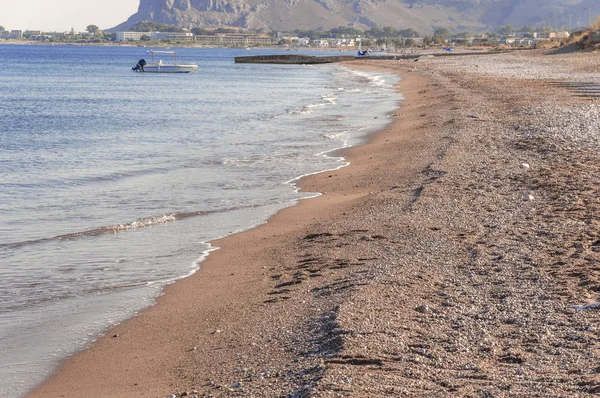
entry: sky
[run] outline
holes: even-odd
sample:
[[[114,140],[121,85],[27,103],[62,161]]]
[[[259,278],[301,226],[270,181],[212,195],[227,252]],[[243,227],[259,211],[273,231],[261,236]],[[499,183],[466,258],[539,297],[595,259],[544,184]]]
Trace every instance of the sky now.
[[[88,25],[96,25],[103,29],[111,28],[125,21],[137,11],[140,0],[0,0],[0,25],[9,30],[69,31],[73,28],[77,32],[84,31]]]

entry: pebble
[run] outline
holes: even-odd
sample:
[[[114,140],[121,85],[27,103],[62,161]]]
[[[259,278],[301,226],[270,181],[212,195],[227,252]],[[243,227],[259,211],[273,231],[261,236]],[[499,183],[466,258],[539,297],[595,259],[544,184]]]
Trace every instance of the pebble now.
[[[425,313],[429,311],[429,307],[426,305],[420,305],[415,308],[415,311],[422,313]]]
[[[527,194],[523,196],[523,200],[526,201],[532,201],[534,200],[534,196],[530,194]]]
[[[530,169],[530,165],[526,163],[521,163],[520,166],[523,169]]]

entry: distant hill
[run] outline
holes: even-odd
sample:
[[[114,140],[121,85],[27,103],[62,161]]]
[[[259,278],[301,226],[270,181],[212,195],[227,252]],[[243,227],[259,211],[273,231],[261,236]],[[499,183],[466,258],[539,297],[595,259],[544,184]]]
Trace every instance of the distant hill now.
[[[341,26],[365,29],[376,26],[389,26],[399,29],[411,29],[428,34],[437,28],[448,28],[454,31],[483,31],[509,24],[516,27],[527,26],[539,26],[545,23],[551,26],[577,26],[579,18],[587,25],[589,9],[596,13],[600,12],[599,0],[141,0],[138,12],[130,17],[127,21],[110,30],[127,30],[137,22],[150,21],[174,25],[189,29],[195,27],[235,27],[270,30],[319,29],[327,30]]]

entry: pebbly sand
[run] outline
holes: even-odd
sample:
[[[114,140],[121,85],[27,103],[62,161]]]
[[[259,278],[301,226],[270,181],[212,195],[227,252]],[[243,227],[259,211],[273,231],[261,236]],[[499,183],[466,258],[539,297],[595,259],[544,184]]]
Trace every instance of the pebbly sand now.
[[[263,226],[214,242],[221,250],[212,253],[196,275],[168,286],[156,305],[110,331],[87,350],[65,362],[57,373],[27,397],[232,397],[323,396],[530,397],[589,396],[600,393],[600,265],[600,96],[600,57],[596,54],[545,55],[537,50],[485,56],[374,62],[355,66],[395,71],[404,78],[398,87],[406,98],[394,115],[395,122],[364,145],[343,151],[352,164],[346,168],[304,178],[302,189],[325,194],[282,211]]]

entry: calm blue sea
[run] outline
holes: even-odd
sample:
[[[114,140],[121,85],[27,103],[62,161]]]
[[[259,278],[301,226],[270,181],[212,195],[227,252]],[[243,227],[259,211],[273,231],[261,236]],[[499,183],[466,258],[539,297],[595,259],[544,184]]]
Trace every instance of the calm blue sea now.
[[[139,58],[148,58],[147,47],[36,46],[1,45],[0,54],[0,290],[0,397],[20,396],[45,378],[62,359],[86,347],[109,327],[150,306],[166,284],[195,272],[211,248],[207,241],[263,223],[278,210],[310,195],[298,193],[293,181],[300,176],[345,165],[342,159],[326,156],[330,150],[358,143],[370,131],[384,127],[401,97],[393,88],[398,79],[392,75],[354,70],[339,66],[234,65],[233,56],[272,53],[277,51],[214,49],[176,49],[179,61],[197,63],[200,71],[190,74],[143,74],[130,71]]]

